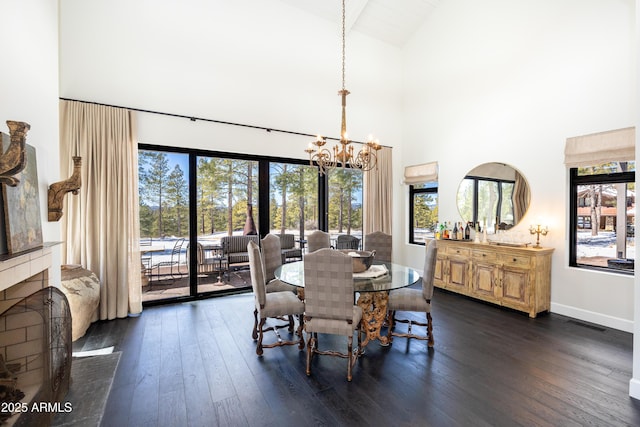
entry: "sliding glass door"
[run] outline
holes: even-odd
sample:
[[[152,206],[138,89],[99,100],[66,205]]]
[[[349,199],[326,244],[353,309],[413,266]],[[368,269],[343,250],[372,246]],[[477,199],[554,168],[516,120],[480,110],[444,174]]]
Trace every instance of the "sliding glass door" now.
[[[192,299],[217,293],[229,293],[251,289],[248,260],[237,254],[246,251],[247,242],[271,233],[281,236],[283,249],[290,249],[285,261],[299,259],[305,248],[306,236],[314,230],[330,231],[334,239],[341,234],[362,235],[362,172],[349,169],[336,169],[325,175],[318,174],[318,168],[300,160],[268,158],[257,156],[148,145],[139,146],[139,192],[140,196],[141,260],[143,268],[143,303],[171,299]]]

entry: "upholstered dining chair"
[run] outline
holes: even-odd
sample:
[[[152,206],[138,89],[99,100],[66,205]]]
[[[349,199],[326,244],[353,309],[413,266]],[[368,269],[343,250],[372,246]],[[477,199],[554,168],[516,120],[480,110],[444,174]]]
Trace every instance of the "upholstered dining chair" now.
[[[255,299],[255,307],[257,311],[252,336],[257,341],[256,354],[262,356],[264,348],[270,348],[287,345],[298,345],[299,350],[304,348],[304,338],[302,332],[302,321],[300,320],[296,332],[298,340],[283,340],[277,329],[291,326],[291,321],[287,324],[276,324],[266,327],[267,318],[272,318],[279,322],[282,317],[296,315],[301,319],[305,309],[304,304],[296,295],[288,291],[267,293],[264,272],[260,250],[256,242],[250,241],[247,246],[252,286]],[[269,344],[263,344],[264,332],[273,331],[277,337],[277,341]],[[293,332],[290,327],[290,333]]]
[[[329,355],[348,359],[347,374],[347,380],[352,381],[352,369],[361,350],[361,331],[360,326],[362,315],[362,309],[354,304],[353,263],[349,255],[327,248],[323,248],[306,255],[304,262],[305,296],[305,306],[304,327],[307,334],[306,373],[310,377],[312,360],[314,355]],[[319,350],[318,333],[341,335],[347,337],[347,352],[343,352],[332,350]],[[353,330],[357,331],[357,349],[353,352]]]
[[[275,278],[275,270],[282,265],[281,239],[277,236],[272,234],[267,234],[261,241],[262,254],[265,273],[266,289],[266,293],[282,291],[298,292],[296,287],[283,282]]]
[[[434,343],[431,310],[431,303],[434,287],[433,283],[435,270],[437,253],[436,240],[434,239],[429,241],[426,247],[426,251],[423,276],[421,289],[402,288],[390,291],[388,303],[388,317],[389,321],[388,334],[389,342],[391,344],[394,336],[419,339],[428,341],[428,346],[433,347]],[[426,314],[426,323],[409,319],[396,319],[396,311],[405,311],[422,312]],[[426,327],[426,335],[417,335],[412,332],[412,325]],[[395,331],[396,322],[409,324],[406,333]]]
[[[380,231],[376,231],[369,234],[365,235],[364,242],[364,251],[371,251],[375,250],[375,258],[377,261],[390,262],[392,261],[392,235],[384,233]]]
[[[331,246],[330,234],[326,232],[320,230],[316,230],[307,235],[307,247],[308,253],[312,253],[319,249],[324,248],[330,248]]]
[[[336,241],[336,249],[349,249],[358,250],[360,243],[360,239],[354,236],[350,235],[338,235]]]

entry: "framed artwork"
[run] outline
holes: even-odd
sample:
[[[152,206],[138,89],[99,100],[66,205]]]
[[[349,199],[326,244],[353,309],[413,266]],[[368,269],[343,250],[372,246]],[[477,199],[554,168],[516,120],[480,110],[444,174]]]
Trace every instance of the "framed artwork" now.
[[[14,187],[2,184],[2,194],[4,214],[4,224],[6,239],[6,247],[8,254],[15,254],[43,246],[39,192],[38,188],[39,184],[37,172],[36,155],[35,147],[26,144],[26,151],[27,162],[23,171],[15,175],[20,182]],[[2,135],[2,144],[3,150],[7,150],[9,143],[8,135]]]

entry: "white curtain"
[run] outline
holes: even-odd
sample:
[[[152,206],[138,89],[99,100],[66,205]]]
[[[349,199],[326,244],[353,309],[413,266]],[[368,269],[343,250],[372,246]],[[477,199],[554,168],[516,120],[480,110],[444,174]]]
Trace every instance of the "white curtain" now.
[[[392,189],[392,149],[389,147],[384,147],[377,152],[377,167],[370,171],[364,173],[363,192],[364,204],[363,235],[376,231],[380,231],[388,234],[392,234],[392,208],[393,204]]]
[[[61,173],[63,177],[70,176],[73,165],[70,157],[76,155],[82,158],[81,186],[78,196],[66,196],[61,221],[63,242],[62,251],[62,263],[79,264],[95,273],[101,281],[100,303],[98,313],[99,320],[104,320],[124,317],[142,312],[139,241],[138,166],[134,113],[126,109],[109,107],[74,101],[60,101],[60,139]]]
[[[594,166],[600,164],[617,161],[627,161],[635,159],[635,127],[626,128],[567,138],[565,146],[565,164],[569,167]]]

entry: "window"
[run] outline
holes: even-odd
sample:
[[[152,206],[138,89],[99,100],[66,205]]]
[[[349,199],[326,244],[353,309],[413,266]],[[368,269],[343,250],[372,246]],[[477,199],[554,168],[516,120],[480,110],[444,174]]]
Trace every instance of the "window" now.
[[[409,243],[425,245],[425,239],[430,239],[434,238],[435,228],[438,221],[438,187],[437,182],[432,181],[426,183],[410,185],[409,188]]]
[[[570,168],[570,265],[577,267],[614,270],[629,273],[634,272],[635,246],[635,161],[627,162],[611,162],[595,166],[574,168]]]

